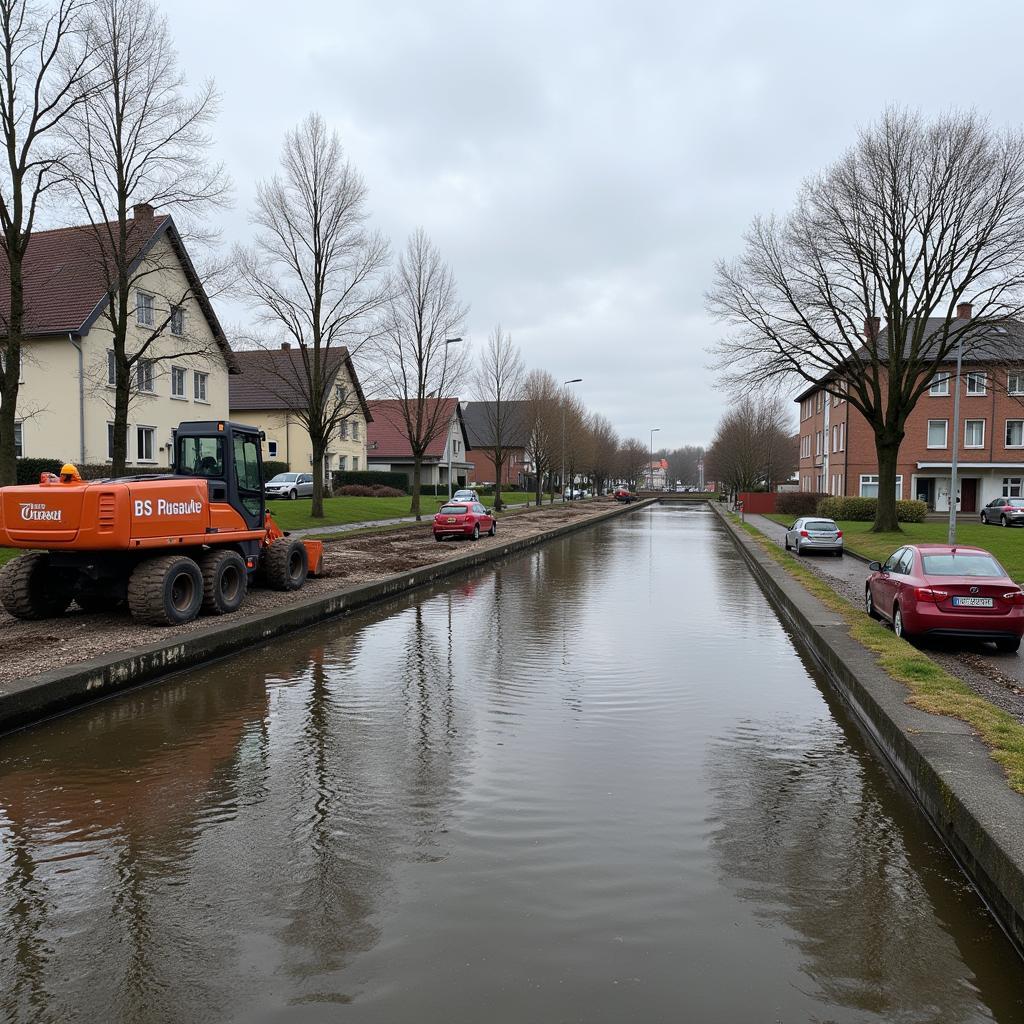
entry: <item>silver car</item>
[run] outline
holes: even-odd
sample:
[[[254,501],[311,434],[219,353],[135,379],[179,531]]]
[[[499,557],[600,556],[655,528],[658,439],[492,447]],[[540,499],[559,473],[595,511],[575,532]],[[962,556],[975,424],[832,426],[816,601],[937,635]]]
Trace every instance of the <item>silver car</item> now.
[[[313,493],[313,475],[287,472],[278,474],[265,484],[265,497],[270,498],[285,498],[293,500],[299,497],[311,497]]]
[[[843,554],[843,539],[842,532],[833,520],[820,517],[801,517],[786,532],[784,544],[786,551],[793,550],[799,555],[814,551],[831,553],[838,557]]]
[[[480,501],[476,491],[472,489],[460,489],[455,492],[450,500],[453,502],[466,502],[479,503]]]

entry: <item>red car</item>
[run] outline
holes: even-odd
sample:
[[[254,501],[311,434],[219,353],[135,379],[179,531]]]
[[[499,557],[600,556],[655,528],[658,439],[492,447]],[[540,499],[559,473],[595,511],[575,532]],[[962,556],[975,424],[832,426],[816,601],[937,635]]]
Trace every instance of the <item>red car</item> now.
[[[491,512],[477,502],[453,502],[443,505],[436,514],[433,521],[433,533],[436,541],[440,542],[447,536],[457,536],[470,537],[474,540],[478,540],[482,532],[487,532],[491,537],[496,535],[496,520]]]
[[[870,616],[890,621],[896,634],[902,637],[955,637],[993,641],[1001,652],[1018,651],[1024,631],[1024,593],[989,552],[976,547],[922,544],[902,546],[883,563],[875,562],[868,564],[872,572],[865,586],[865,609]]]
[[[635,496],[625,487],[618,487],[615,491],[613,496],[615,500],[627,503],[635,500]]]

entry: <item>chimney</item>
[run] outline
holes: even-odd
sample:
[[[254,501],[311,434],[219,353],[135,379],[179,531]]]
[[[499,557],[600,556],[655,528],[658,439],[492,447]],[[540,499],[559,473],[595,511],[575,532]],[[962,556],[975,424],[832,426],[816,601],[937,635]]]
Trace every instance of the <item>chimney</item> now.
[[[875,316],[865,318],[864,325],[864,334],[866,339],[871,340],[877,339],[880,329],[880,318]]]
[[[957,319],[968,320],[972,319],[972,304],[964,302],[957,305],[956,313]]]
[[[152,221],[154,217],[154,210],[151,204],[144,203],[133,205],[133,219],[137,222],[143,223]]]
[[[282,342],[280,345],[281,350],[287,351],[291,349],[291,342]]]

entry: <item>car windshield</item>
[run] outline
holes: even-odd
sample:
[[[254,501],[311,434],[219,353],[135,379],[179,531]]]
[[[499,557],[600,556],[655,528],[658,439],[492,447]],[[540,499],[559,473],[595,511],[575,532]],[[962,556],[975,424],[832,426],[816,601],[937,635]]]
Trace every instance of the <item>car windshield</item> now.
[[[474,492],[470,491],[459,491],[452,497],[457,498],[471,498],[474,496]]]
[[[973,553],[948,553],[944,554],[923,554],[923,570],[925,575],[933,576],[1002,577],[1006,575],[1005,571],[993,557],[987,554]]]
[[[837,532],[836,524],[832,521],[820,520],[812,520],[806,522],[805,526],[807,530],[820,531],[824,531]]]
[[[439,514],[466,514],[468,510],[467,506],[462,504],[446,504],[439,509]]]
[[[288,483],[295,482],[298,478],[298,474],[292,473],[282,473],[274,476],[269,482],[272,483]]]

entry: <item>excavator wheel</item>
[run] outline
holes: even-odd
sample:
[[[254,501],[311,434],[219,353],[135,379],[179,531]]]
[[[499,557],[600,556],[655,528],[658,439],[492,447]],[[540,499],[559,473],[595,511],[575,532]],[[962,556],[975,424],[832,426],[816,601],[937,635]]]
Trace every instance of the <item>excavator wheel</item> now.
[[[175,625],[189,622],[198,615],[203,599],[203,577],[194,559],[181,555],[150,558],[138,564],[132,572],[128,586],[128,603],[133,617],[141,622],[156,625]]]
[[[36,620],[60,616],[66,611],[71,602],[71,592],[56,580],[50,568],[48,553],[43,551],[34,551],[18,557],[7,563],[0,572],[0,602],[11,615],[24,620]]]
[[[263,573],[265,581],[270,588],[283,591],[292,591],[301,588],[306,581],[308,570],[308,559],[306,550],[301,540],[284,537],[277,539],[270,544],[263,557]]]
[[[220,615],[232,612],[238,609],[246,596],[248,579],[245,562],[237,552],[229,549],[215,550],[206,551],[199,559],[199,566],[202,574],[203,588],[202,611],[206,614]]]

